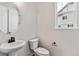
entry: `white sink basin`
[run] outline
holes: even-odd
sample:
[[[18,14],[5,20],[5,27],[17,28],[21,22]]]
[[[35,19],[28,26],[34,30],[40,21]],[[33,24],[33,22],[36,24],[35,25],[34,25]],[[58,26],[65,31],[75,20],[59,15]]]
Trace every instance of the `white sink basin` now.
[[[3,53],[8,53],[19,50],[21,48],[25,45],[25,41],[21,40],[17,40],[14,42],[10,43],[6,42],[8,43],[2,43],[0,46],[0,51]]]

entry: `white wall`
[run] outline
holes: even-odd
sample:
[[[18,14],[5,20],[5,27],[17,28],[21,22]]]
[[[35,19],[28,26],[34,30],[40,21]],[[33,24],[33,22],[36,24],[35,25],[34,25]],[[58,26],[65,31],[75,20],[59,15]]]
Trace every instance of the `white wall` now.
[[[40,40],[41,46],[45,47],[46,48],[50,51],[51,55],[57,55],[55,56],[59,55],[57,56],[61,55],[64,56],[62,55],[66,56],[71,55],[79,55],[79,30],[56,30],[55,28],[55,24],[54,26],[55,22],[55,3],[51,2],[52,3],[46,3],[42,2],[44,3],[39,3],[39,5],[38,12],[39,10],[38,17],[38,35],[41,39]],[[56,47],[52,46],[52,42],[53,42],[56,41],[57,45]]]
[[[33,38],[36,37],[36,33],[37,35],[36,30],[37,32],[36,25],[37,27],[36,22],[36,15],[37,17],[36,12],[37,8],[36,10],[37,6],[36,8],[36,3],[24,3],[20,2],[22,3],[16,3],[17,7],[18,6],[21,16],[21,20],[20,18],[21,23],[18,31],[16,34],[16,38],[19,39],[25,40],[26,42],[26,46],[24,50],[26,51],[23,51],[22,49],[21,55],[24,55],[22,53],[24,52],[26,55],[29,54],[30,50],[29,52],[28,41],[28,40]],[[19,53],[20,53],[20,52],[19,51]]]
[[[16,52],[17,54],[22,56],[23,55],[28,55],[30,53],[28,45],[28,40],[33,38],[36,37],[36,18],[37,14],[36,16],[36,9],[37,11],[36,7],[36,3],[28,3],[20,2],[22,3],[18,2],[20,3],[15,3],[19,9],[21,15],[20,20],[19,28],[18,31],[12,36],[15,36],[15,39],[24,40],[26,41],[26,43],[25,47],[20,50],[21,51]],[[5,34],[0,31],[0,41],[1,43],[8,39],[9,36]],[[2,54],[0,53],[0,55],[4,55]],[[10,53],[10,55],[11,55],[11,54]]]
[[[40,37],[40,44],[41,46],[46,48],[50,51],[51,55],[57,55],[55,56],[59,55],[57,56],[62,55],[79,55],[79,46],[78,48],[79,42],[79,30],[56,30],[55,28],[55,24],[54,26],[55,22],[55,3],[51,2],[51,3],[44,2],[36,3],[26,3],[22,2],[20,3],[16,3],[16,4],[18,7],[21,13],[21,20],[20,18],[21,24],[20,23],[19,28],[17,32],[14,36],[17,38],[15,39],[21,39],[26,41],[26,43],[25,47],[20,50],[20,52],[16,52],[17,54],[22,55],[28,55],[30,51],[29,50],[28,44],[28,40],[37,36]],[[0,31],[0,43],[1,43],[7,40],[8,39],[8,35],[5,34]],[[52,42],[53,42],[56,41],[57,45],[56,47],[52,46]],[[0,55],[3,55],[1,52]],[[37,32],[38,29],[38,34]]]

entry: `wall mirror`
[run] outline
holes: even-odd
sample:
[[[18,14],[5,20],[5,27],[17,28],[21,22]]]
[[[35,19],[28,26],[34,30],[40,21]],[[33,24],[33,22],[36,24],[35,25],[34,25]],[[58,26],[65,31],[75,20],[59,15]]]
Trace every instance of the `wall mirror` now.
[[[18,31],[19,19],[19,11],[16,6],[15,4],[8,2],[10,3],[7,2],[3,3],[2,1],[0,4],[0,30],[5,33],[8,34],[12,34],[16,33],[17,29]]]
[[[79,11],[78,13],[79,8],[78,10],[79,6],[78,7],[79,3],[75,2],[57,2],[55,6],[56,6],[56,13],[55,26],[56,29],[78,29],[78,17]]]

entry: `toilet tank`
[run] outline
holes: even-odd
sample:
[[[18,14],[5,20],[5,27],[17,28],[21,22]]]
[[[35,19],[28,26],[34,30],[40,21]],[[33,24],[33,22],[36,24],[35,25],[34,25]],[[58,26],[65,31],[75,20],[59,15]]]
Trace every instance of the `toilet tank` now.
[[[39,39],[40,38],[33,38],[35,39],[30,39],[29,41],[30,49],[34,50],[35,49],[38,47]]]

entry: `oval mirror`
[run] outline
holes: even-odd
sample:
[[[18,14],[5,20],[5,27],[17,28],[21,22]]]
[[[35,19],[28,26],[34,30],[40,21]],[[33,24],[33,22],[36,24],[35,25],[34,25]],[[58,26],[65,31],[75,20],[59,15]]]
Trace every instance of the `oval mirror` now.
[[[7,2],[5,3],[1,2],[0,5],[0,30],[5,33],[8,34],[12,34],[16,33],[17,29],[18,29],[19,21],[19,11],[15,4],[9,2],[8,4]],[[12,5],[11,6],[11,4],[12,4]]]

